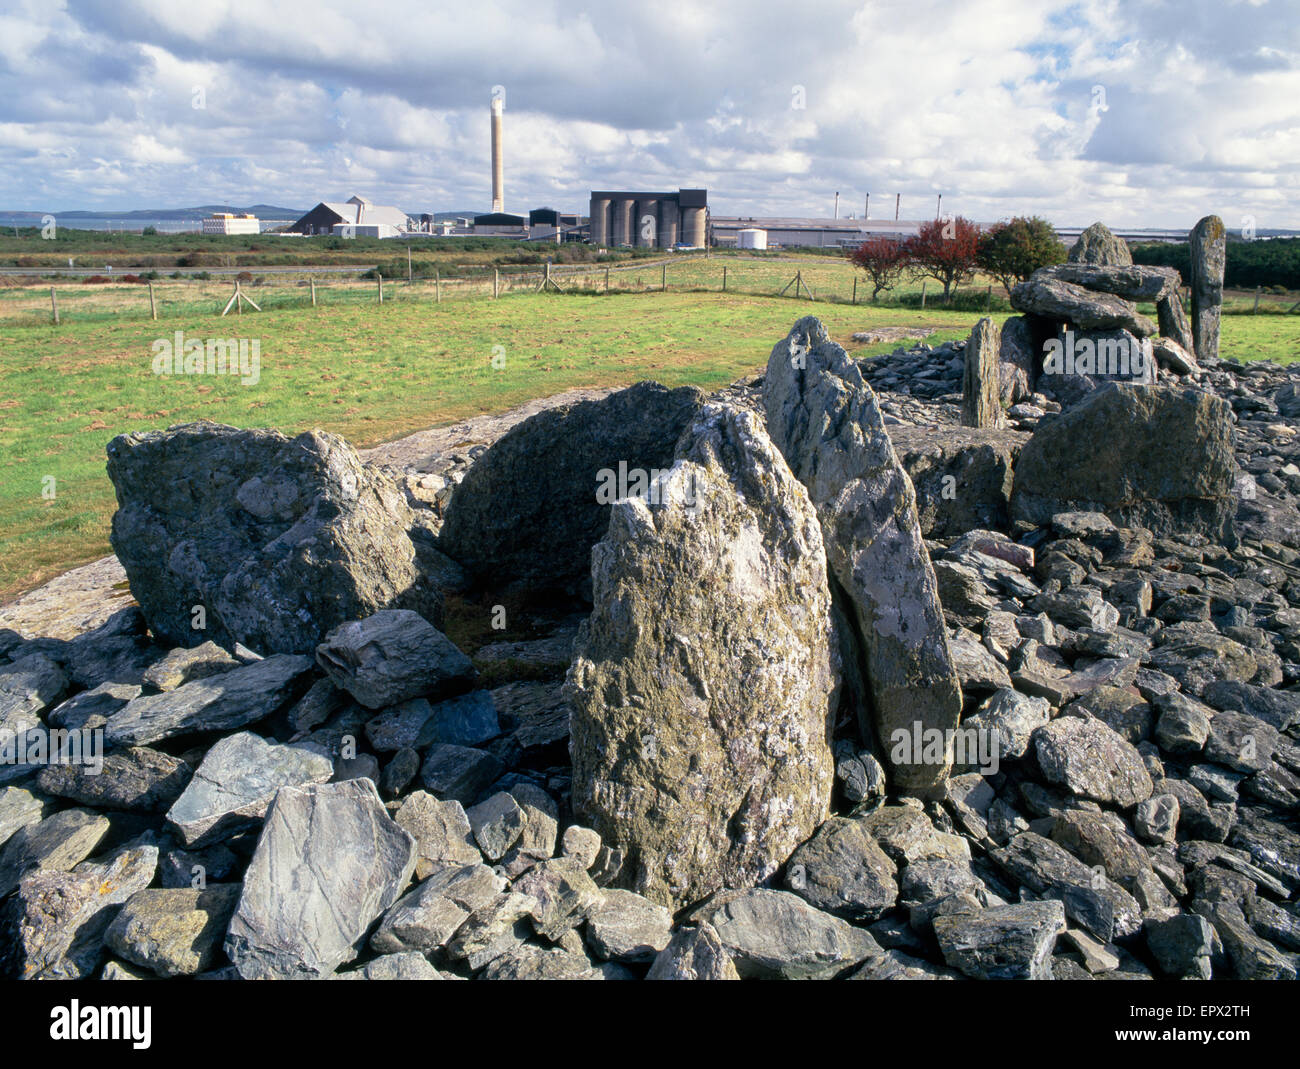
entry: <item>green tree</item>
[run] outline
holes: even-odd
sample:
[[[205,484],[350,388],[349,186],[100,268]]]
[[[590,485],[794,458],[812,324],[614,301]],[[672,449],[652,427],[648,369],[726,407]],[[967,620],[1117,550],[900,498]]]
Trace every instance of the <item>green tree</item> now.
[[[1054,229],[1047,220],[1036,217],[1016,217],[1007,222],[997,224],[979,239],[977,260],[980,269],[999,280],[1009,296],[1014,284],[1025,280],[1041,267],[1064,262],[1067,254],[1065,247],[1056,236]]]

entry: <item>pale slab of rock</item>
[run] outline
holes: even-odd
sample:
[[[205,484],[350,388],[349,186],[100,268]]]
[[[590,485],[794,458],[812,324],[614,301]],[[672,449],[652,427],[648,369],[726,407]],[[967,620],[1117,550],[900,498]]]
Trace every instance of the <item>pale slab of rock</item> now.
[[[712,925],[742,978],[818,979],[833,978],[883,951],[869,933],[812,907],[797,896],[781,891],[754,889],[730,899],[716,909],[704,908],[705,920]]]
[[[829,723],[832,688],[830,598],[816,513],[756,416],[742,409],[712,404],[703,409],[679,446],[679,458],[648,501],[629,497],[612,506],[608,533],[591,553],[595,609],[581,629],[566,688],[571,708],[574,812],[611,847],[627,854],[619,883],[665,906],[695,901],[723,886],[748,886],[767,878],[827,815],[833,783]]]
[[[678,927],[669,943],[656,957],[645,979],[652,980],[740,980],[739,975],[728,951],[714,928],[705,921],[697,925]]]
[[[215,642],[210,640],[192,648],[178,647],[172,650],[161,660],[145,671],[142,681],[160,691],[174,690],[185,683],[215,675],[239,666],[241,662],[237,660]]]
[[[109,830],[110,823],[106,817],[86,809],[74,808],[60,811],[37,822],[19,828],[0,851],[0,900],[15,889],[22,877],[35,870],[66,871],[85,859]]]
[[[332,760],[307,746],[285,745],[270,742],[250,732],[241,732],[221,739],[207,753],[188,786],[167,812],[167,819],[187,846],[198,847],[224,839],[260,821],[280,787],[327,782],[335,772]]]
[[[417,857],[415,872],[417,878],[424,879],[440,863],[475,864],[481,862],[482,857],[473,837],[472,829],[461,803],[455,800],[442,801],[423,791],[416,791],[404,799],[394,818],[416,841]]]
[[[310,978],[326,975],[356,956],[370,926],[405,890],[416,864],[416,840],[389,817],[372,782],[362,779],[329,784],[281,788],[269,809],[257,847],[244,878],[243,889],[225,940],[226,953],[243,978]]]
[[[625,962],[652,962],[659,952],[667,947],[671,937],[672,916],[668,909],[632,892],[619,889],[605,890],[600,901],[589,909],[587,916],[587,942],[598,960]]]
[[[1151,796],[1153,789],[1152,781],[1136,749],[1105,724],[1097,720],[1074,717],[1060,717],[1033,732],[1032,741],[1038,762],[1048,783],[1062,787],[1077,795],[1105,804],[1129,808]]]

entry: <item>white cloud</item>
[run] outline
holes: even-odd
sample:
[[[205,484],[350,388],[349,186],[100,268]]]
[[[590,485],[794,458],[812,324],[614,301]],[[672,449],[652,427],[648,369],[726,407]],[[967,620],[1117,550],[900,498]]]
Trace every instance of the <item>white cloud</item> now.
[[[827,214],[835,191],[856,212],[868,191],[884,215],[901,191],[904,215],[928,213],[942,191],[945,208],[984,220],[1032,210],[1063,224],[1105,219],[1116,225],[1188,225],[1207,212],[1256,215],[1260,226],[1299,226],[1300,26],[1287,0],[1040,0],[832,0],[796,6],[749,0],[682,0],[625,8],[600,0],[493,0],[432,10],[422,1],[216,0],[178,6],[170,0],[18,0],[0,22],[0,206],[31,208],[180,206],[217,200],[307,207],[319,199],[359,192],[412,210],[485,208],[488,200],[488,95],[492,85],[506,86],[506,204],[519,210],[544,203],[582,211],[590,188],[706,186],[718,213]],[[1096,85],[1104,89],[1107,110],[1094,109]]]

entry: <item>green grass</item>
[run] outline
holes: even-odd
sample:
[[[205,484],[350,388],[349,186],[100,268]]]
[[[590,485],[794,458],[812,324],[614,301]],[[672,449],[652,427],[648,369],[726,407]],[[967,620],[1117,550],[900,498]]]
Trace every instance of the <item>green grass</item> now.
[[[891,350],[891,344],[859,348],[848,337],[853,331],[881,325],[934,325],[940,339],[966,336],[974,319],[967,313],[886,309],[671,290],[667,294],[517,295],[499,300],[447,301],[412,300],[275,309],[224,320],[213,314],[151,320],[126,318],[36,326],[0,321],[0,466],[0,594],[11,594],[108,551],[107,530],[116,501],[104,471],[106,443],[117,434],[204,418],[240,426],[271,426],[290,434],[314,427],[336,432],[361,447],[580,386],[624,385],[644,379],[714,388],[762,368],[773,344],[804,314],[819,314],[835,338],[862,355]],[[161,377],[153,374],[151,344],[180,328],[188,338],[243,337],[260,340],[261,376],[257,386],[242,386],[234,377]],[[48,501],[41,494],[44,477],[54,476],[56,495]],[[504,348],[505,369],[492,368],[494,345]]]

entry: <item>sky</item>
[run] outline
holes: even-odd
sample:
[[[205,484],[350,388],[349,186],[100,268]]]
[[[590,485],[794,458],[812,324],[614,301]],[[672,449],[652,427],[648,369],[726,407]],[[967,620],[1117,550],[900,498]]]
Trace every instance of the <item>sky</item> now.
[[[494,90],[505,95],[505,208],[519,212],[542,205],[586,213],[590,190],[706,188],[717,215],[831,215],[838,190],[841,215],[861,215],[869,192],[872,218],[892,218],[897,193],[903,218],[933,218],[940,193],[944,211],[984,222],[1035,213],[1059,225],[1185,227],[1214,212],[1231,227],[1300,228],[1300,0],[803,0],[657,0],[653,2],[496,0],[449,4],[434,0],[0,0],[0,210],[111,210],[264,203],[303,208],[356,193],[412,211],[487,210],[490,203],[489,103]]]

